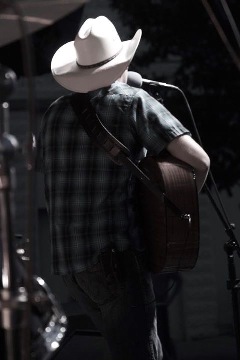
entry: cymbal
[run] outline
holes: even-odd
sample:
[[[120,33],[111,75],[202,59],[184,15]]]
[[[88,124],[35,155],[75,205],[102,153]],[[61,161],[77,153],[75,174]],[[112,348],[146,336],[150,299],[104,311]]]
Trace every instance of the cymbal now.
[[[27,35],[50,25],[76,10],[89,0],[50,0],[40,1],[36,0],[34,1],[19,1],[17,2],[22,14],[22,19],[25,24]],[[19,26],[19,15],[15,13],[11,5],[12,0],[9,0],[9,6],[7,1],[3,1],[3,7],[0,0],[0,9],[3,8],[0,12],[0,46],[3,46],[21,38],[22,36]]]

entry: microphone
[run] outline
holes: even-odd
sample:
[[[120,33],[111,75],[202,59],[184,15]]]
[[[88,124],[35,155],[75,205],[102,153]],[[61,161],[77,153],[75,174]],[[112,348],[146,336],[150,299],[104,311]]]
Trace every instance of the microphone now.
[[[127,84],[134,87],[141,88],[143,84],[152,85],[154,85],[166,87],[177,89],[179,90],[180,89],[176,86],[169,84],[152,80],[144,79],[142,77],[139,73],[131,71],[128,71],[128,73]]]

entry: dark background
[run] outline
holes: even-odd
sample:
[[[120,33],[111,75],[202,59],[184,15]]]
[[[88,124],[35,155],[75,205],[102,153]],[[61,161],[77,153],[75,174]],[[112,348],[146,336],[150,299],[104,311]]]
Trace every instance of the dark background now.
[[[231,22],[219,0],[210,0],[209,2],[222,30],[238,59],[238,68],[231,56],[226,46],[223,42],[203,4],[202,1],[181,0],[163,1],[157,0],[119,1],[110,0],[107,5],[118,16],[118,20],[124,27],[121,33],[123,40],[132,37],[138,27],[144,31],[142,41],[130,69],[138,72],[145,78],[172,83],[183,89],[188,99],[205,147],[212,160],[212,170],[220,190],[224,189],[231,193],[231,189],[234,185],[239,184],[240,168],[238,139],[240,135],[239,102],[238,104],[240,86],[239,77],[239,60],[240,54],[239,41],[231,26]],[[83,7],[79,9],[54,24],[34,33],[30,38],[33,61],[33,71],[35,75],[49,73],[51,59],[55,51],[65,42],[73,40],[81,22]],[[21,53],[21,44],[19,40],[1,48],[0,53],[1,64],[6,65],[15,71],[18,76],[24,75],[23,61],[16,55]],[[172,110],[191,128],[191,123],[185,111],[185,106],[178,94],[171,91],[168,95]],[[236,0],[229,0],[227,3],[232,14],[234,22],[238,25],[240,16],[240,3]],[[167,101],[165,93],[163,100]]]
[[[239,69],[219,35],[202,2],[189,0],[134,0],[130,1],[94,0],[53,24],[32,34],[29,38],[34,79],[35,111],[33,128],[36,133],[43,113],[54,99],[66,92],[52,80],[50,72],[50,62],[55,51],[63,44],[74,39],[80,24],[90,16],[106,15],[114,22],[123,41],[130,39],[138,28],[143,28],[143,38],[129,70],[137,71],[145,78],[173,84],[183,90],[188,100],[202,142],[211,159],[211,169],[230,221],[235,223],[239,235],[239,201],[240,157]],[[223,246],[228,237],[222,224],[210,203],[207,195],[204,190],[200,196],[201,240],[199,258],[195,269],[186,273],[154,278],[158,303],[160,331],[167,352],[166,359],[236,359],[231,296],[225,284],[228,277],[227,261]],[[32,257],[34,271],[45,279],[61,304],[69,318],[69,337],[64,345],[56,355],[59,359],[66,359],[71,354],[71,359],[100,359],[104,352],[104,346],[95,333],[90,336],[88,331],[95,331],[89,320],[67,294],[60,280],[50,273],[50,252],[47,216],[43,192],[42,179],[38,176],[33,180],[34,198],[29,200],[29,189],[28,174],[26,170],[26,135],[29,129],[29,104],[28,83],[25,70],[26,64],[26,55],[19,41],[0,47],[0,64],[12,69],[17,75],[16,87],[9,100],[11,133],[17,137],[24,151],[16,156],[14,163],[17,175],[17,184],[15,192],[15,207],[14,232],[23,234],[23,241],[28,237],[29,223],[32,228]],[[191,130],[194,137],[198,140],[194,124],[181,94],[176,90],[159,88],[157,94],[163,103]],[[219,0],[209,1],[230,45],[239,58],[240,51],[238,42]],[[238,0],[229,0],[227,3],[238,27],[240,16],[240,4]],[[239,259],[236,255],[236,266],[239,271]],[[29,201],[31,206],[31,215],[29,221]],[[213,183],[209,181],[209,187],[213,191]],[[22,243],[17,240],[16,246],[21,247]]]

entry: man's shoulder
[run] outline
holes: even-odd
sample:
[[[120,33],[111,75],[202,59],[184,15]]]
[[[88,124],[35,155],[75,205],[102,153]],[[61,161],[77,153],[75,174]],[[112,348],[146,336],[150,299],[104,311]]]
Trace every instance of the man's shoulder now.
[[[113,83],[112,83],[110,87],[108,89],[108,93],[129,93],[133,92],[130,90],[134,88],[131,88],[127,83],[119,82],[121,81],[117,81]]]
[[[146,96],[146,92],[141,88],[134,87],[127,84],[125,83],[117,82],[113,84],[112,85],[110,89],[110,94],[114,94],[118,95],[122,97],[126,97],[134,99],[134,98],[136,99],[140,97],[144,97]]]
[[[69,109],[71,105],[70,104],[70,100],[71,94],[69,94],[61,96],[52,102],[48,107],[45,112],[44,117],[54,116],[55,114],[59,114],[63,113]]]
[[[64,106],[67,106],[70,102],[70,98],[72,94],[70,92],[69,94],[61,96],[55,100],[51,103],[48,109],[53,108]]]
[[[43,122],[48,124],[50,126],[55,124],[56,123],[61,124],[59,123],[67,122],[71,122],[74,120],[75,116],[71,106],[70,98],[72,94],[70,94],[72,93],[65,95],[58,98],[50,104],[45,113],[43,117]]]

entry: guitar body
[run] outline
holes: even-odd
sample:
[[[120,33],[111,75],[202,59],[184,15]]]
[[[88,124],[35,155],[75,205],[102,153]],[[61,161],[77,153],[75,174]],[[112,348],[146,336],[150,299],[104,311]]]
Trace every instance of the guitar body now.
[[[138,200],[141,224],[148,257],[148,261],[150,269],[153,273],[166,272],[173,272],[192,269],[195,265],[198,257],[199,247],[199,213],[198,196],[195,177],[192,167],[167,153],[163,156],[155,157],[147,157],[142,160],[139,165],[140,169],[154,182],[159,185],[162,190],[171,201],[180,209],[182,213],[190,214],[190,221],[184,220],[170,208],[164,199],[164,196],[158,197],[148,189],[145,185],[138,181],[137,188]]]

